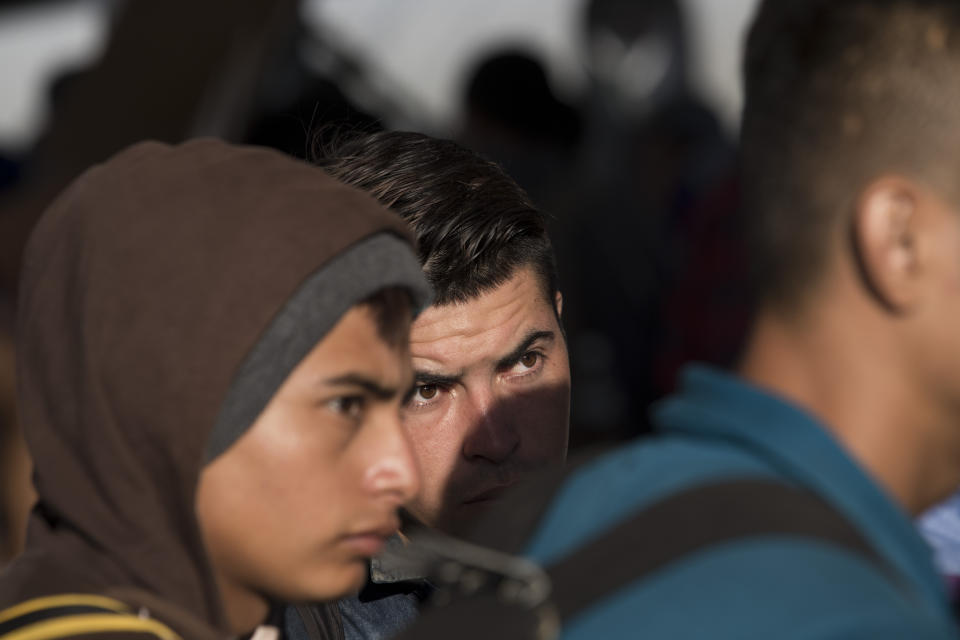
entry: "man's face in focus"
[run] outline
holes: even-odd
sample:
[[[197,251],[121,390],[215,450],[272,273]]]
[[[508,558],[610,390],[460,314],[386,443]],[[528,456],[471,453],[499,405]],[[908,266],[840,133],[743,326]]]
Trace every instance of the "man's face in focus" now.
[[[555,310],[559,300],[548,300],[539,277],[530,266],[521,266],[506,283],[465,303],[430,307],[417,318],[411,331],[411,349],[417,386],[402,418],[422,471],[422,490],[407,507],[416,517],[442,530],[455,532],[499,498],[503,492],[529,472],[564,461],[568,442],[570,377],[567,350]]]

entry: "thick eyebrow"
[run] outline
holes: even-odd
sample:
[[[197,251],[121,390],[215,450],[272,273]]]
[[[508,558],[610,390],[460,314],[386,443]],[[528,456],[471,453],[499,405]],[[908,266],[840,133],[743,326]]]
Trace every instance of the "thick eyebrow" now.
[[[380,400],[388,400],[398,395],[399,390],[391,387],[384,387],[376,381],[360,374],[355,373],[352,373],[325,380],[324,383],[328,385],[339,386],[355,386],[361,388],[375,397]]]
[[[499,359],[497,366],[498,369],[507,368],[517,363],[529,350],[534,343],[541,340],[550,342],[556,339],[555,332],[547,330],[531,330],[519,345],[509,354]]]
[[[507,368],[517,363],[530,348],[534,344],[539,340],[552,341],[556,338],[555,332],[547,330],[531,330],[513,351],[507,355],[500,358],[495,366],[499,369]],[[420,370],[415,370],[415,385],[450,387],[459,383],[464,375],[464,371],[452,374],[443,374]]]
[[[456,385],[463,378],[463,373],[449,375],[433,373],[426,371],[416,370],[414,374],[415,381],[415,385],[450,387]]]

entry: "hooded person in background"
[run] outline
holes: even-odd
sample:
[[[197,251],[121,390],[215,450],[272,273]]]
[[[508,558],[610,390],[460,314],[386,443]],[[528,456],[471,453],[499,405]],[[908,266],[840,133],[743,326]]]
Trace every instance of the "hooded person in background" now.
[[[38,501],[30,518],[26,550],[0,577],[0,636],[17,629],[41,637],[216,638],[248,633],[260,626],[267,635],[274,602],[335,599],[359,588],[366,576],[366,562],[398,528],[396,509],[418,490],[419,474],[398,415],[413,381],[407,340],[412,313],[426,305],[430,296],[403,224],[368,196],[332,180],[321,171],[272,151],[205,140],[174,147],[149,142],[133,147],[81,176],[44,214],[27,248],[18,317],[19,404],[22,424],[34,462]]]

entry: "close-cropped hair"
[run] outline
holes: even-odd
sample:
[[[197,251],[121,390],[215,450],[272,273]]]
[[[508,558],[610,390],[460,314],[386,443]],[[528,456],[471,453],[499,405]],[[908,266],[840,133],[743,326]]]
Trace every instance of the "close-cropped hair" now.
[[[884,174],[898,174],[928,184],[946,198],[956,198],[960,138],[960,3],[955,0],[764,0],[748,36],[744,69],[745,103],[741,134],[744,221],[757,293],[763,302],[788,305],[798,302],[824,273],[830,245],[848,238],[856,199],[870,181]]]
[[[389,287],[379,290],[359,302],[357,306],[367,309],[373,317],[378,335],[385,343],[392,347],[397,347],[403,344],[409,335],[409,327],[413,314],[413,300],[407,290],[399,287]]]
[[[383,131],[374,133],[342,133],[315,151],[313,161],[339,180],[368,192],[407,221],[416,236],[420,263],[435,292],[434,305],[466,302],[503,284],[521,267],[532,267],[541,282],[547,302],[552,305],[558,286],[555,259],[544,216],[531,202],[524,190],[495,163],[453,142],[416,133]]]

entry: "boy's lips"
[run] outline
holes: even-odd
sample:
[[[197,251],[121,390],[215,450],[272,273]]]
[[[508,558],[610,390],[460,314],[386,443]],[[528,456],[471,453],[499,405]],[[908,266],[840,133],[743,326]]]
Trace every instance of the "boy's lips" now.
[[[342,540],[344,544],[362,555],[373,556],[378,554],[383,548],[387,540],[398,532],[400,524],[398,519],[394,517],[380,524],[361,528],[344,536]]]
[[[462,504],[469,505],[485,503],[498,500],[516,483],[510,483],[493,487],[480,492],[463,501]]]

